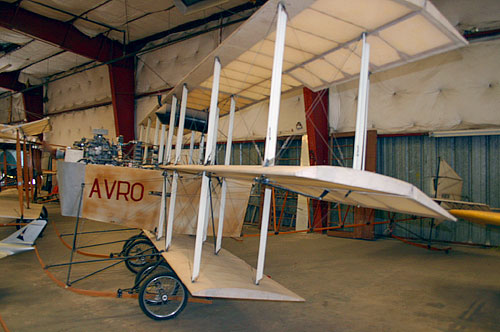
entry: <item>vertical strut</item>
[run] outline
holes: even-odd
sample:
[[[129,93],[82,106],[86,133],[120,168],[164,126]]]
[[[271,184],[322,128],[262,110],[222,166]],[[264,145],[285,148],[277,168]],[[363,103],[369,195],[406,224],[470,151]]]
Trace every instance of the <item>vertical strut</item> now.
[[[172,148],[173,137],[175,125],[175,121],[177,106],[177,99],[175,95],[173,95],[172,98],[171,110],[170,115],[169,127],[168,134],[166,152],[166,156],[164,159],[163,164],[171,163],[170,162],[171,160]]]
[[[268,123],[266,135],[266,140],[264,160],[264,166],[274,166],[275,160],[278,125],[281,90],[282,71],[284,51],[286,26],[287,22],[287,15],[283,4],[279,2],[278,9],[278,14],[275,43],[272,75],[269,108]],[[255,283],[258,285],[263,276],[269,219],[271,191],[268,187],[265,190],[261,227],[259,250],[258,256],[256,278]]]
[[[169,246],[170,248],[172,237],[175,211],[176,197],[178,185],[178,172],[174,171],[172,182],[170,200],[168,215],[166,237],[166,244],[165,246],[168,251]],[[175,155],[174,164],[179,163],[181,154],[182,146],[182,142],[184,127],[186,110],[188,94],[188,90],[186,85],[184,85],[182,95],[180,113],[180,117],[177,132],[177,138],[175,150]]]
[[[148,151],[149,143],[149,139],[151,123],[151,118],[149,117],[148,119],[145,136],[145,146],[144,150],[143,163],[146,163],[147,161]]]
[[[217,237],[216,248],[215,252],[218,253],[221,248],[223,231],[225,210],[227,183],[225,177],[222,182],[222,187],[221,191],[219,216],[218,229]],[[232,142],[233,130],[235,107],[235,101],[232,95],[231,99],[229,121],[226,148],[224,165],[230,165],[230,160],[232,148]]]
[[[202,184],[200,194],[200,201],[198,214],[196,238],[192,276],[192,281],[195,282],[199,275],[201,262],[201,257],[204,233],[208,219],[208,204],[209,179],[205,171],[203,172],[202,179]],[[221,66],[219,59],[215,57],[214,66],[213,83],[212,87],[208,126],[206,151],[204,161],[205,164],[212,163],[214,158],[215,157],[210,155],[213,150],[213,145],[216,144],[216,122],[217,108],[219,89],[219,85]]]
[[[361,170],[365,170],[366,140],[366,134],[368,110],[369,82],[369,68],[370,46],[366,40],[366,33],[363,33],[362,39],[363,45],[360,73],[358,96],[357,114],[353,162],[353,169]]]
[[[189,155],[188,164],[193,164],[193,154],[194,150],[195,136],[195,131],[191,131],[190,147],[189,151]]]
[[[158,159],[158,164],[161,164],[163,161],[164,155],[165,137],[166,125],[162,124],[161,125],[161,130],[159,146]],[[157,121],[159,121],[158,119]]]

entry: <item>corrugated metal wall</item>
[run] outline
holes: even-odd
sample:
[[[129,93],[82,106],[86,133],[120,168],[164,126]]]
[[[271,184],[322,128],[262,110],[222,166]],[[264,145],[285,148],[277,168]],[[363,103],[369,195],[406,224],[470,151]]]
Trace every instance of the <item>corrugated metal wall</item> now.
[[[493,207],[500,207],[500,136],[479,136],[440,138],[434,138],[426,136],[379,137],[377,147],[377,172],[386,175],[398,178],[411,183],[423,190],[429,196],[432,192],[432,177],[436,175],[438,162],[438,158],[444,158],[464,180],[463,191],[464,200],[485,203]],[[445,222],[437,227],[433,238],[446,241],[460,242],[491,245],[500,245],[500,228],[496,227],[477,225],[460,219],[457,223]],[[429,236],[429,221],[416,221],[403,223],[408,231],[397,228],[396,235],[411,237],[413,232],[421,236]],[[381,226],[376,229],[379,235],[385,228]]]
[[[445,159],[463,179],[463,192],[464,200],[485,203],[494,208],[500,208],[500,136],[480,136],[441,138],[434,138],[422,135],[416,136],[379,137],[377,141],[377,172],[412,183],[429,195],[432,193],[432,178],[436,175],[439,157]],[[442,223],[433,230],[433,239],[447,241],[500,246],[500,227],[484,226],[461,220],[455,223],[447,221]],[[258,151],[263,154],[264,144],[260,142],[246,142],[233,144],[232,164],[262,164]],[[332,165],[352,167],[353,138],[331,139]],[[418,219],[397,224],[403,227],[396,227],[394,234],[407,237],[421,236],[428,239],[431,221],[427,219]],[[291,139],[284,150],[279,149],[287,141],[280,139],[278,149],[282,153],[276,164],[287,165],[298,165],[300,158],[300,139]],[[245,221],[256,222],[259,213],[255,210],[259,203],[259,190],[255,187]],[[376,212],[376,220],[387,220],[388,216],[386,212]],[[338,224],[338,213],[332,210],[330,215],[331,223]],[[376,234],[382,235],[388,225],[376,225]],[[290,212],[296,199],[289,196],[286,212]],[[225,145],[219,145],[218,160],[223,160]],[[346,224],[353,223],[352,213],[347,213]],[[293,226],[293,217],[287,226]],[[280,200],[276,207],[282,206]],[[341,215],[346,211],[344,206]],[[397,219],[404,216],[396,216]]]

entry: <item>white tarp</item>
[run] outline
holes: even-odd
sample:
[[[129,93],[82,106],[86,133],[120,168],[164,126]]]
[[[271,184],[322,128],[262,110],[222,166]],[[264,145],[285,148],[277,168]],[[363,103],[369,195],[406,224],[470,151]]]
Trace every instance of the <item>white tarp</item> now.
[[[468,129],[489,126],[500,126],[500,63],[497,58],[500,53],[500,39],[472,44],[466,47],[393,69],[386,72],[375,74],[371,76],[368,128],[376,129],[381,133],[399,133],[454,129]],[[336,87],[330,90],[330,127],[337,132],[346,132],[355,130],[358,83],[354,81]]]

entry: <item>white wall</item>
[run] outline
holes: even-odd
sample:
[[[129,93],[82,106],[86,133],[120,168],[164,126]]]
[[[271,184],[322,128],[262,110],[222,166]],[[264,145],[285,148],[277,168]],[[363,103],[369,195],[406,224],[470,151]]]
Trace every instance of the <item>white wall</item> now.
[[[419,132],[420,131],[475,128],[489,126],[500,126],[500,55],[500,39],[472,44],[467,47],[439,55],[371,76],[368,128],[375,128],[381,133]],[[337,132],[353,131],[355,127],[358,81],[353,81],[336,87],[330,91],[330,127]]]
[[[48,100],[45,104],[45,109],[48,115],[62,111],[99,103],[111,101],[109,74],[107,66],[101,66],[49,83],[47,89],[47,94]]]
[[[84,111],[70,112],[55,115],[51,115],[50,118],[53,130],[44,134],[44,140],[52,144],[57,144],[71,147],[75,141],[79,141],[82,137],[91,138],[94,136],[92,132],[93,129],[107,129],[108,133],[107,138],[114,138],[116,135],[112,105],[96,108],[92,108]]]

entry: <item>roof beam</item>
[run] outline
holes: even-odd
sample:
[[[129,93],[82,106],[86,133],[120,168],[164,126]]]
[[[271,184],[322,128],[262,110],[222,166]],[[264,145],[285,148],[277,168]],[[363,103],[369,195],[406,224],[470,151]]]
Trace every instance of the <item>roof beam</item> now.
[[[23,33],[71,52],[100,62],[107,63],[120,58],[125,54],[125,46],[101,34],[92,38],[84,34],[69,23],[56,20],[40,15],[6,2],[0,2],[0,26]],[[133,56],[108,64],[108,70],[110,77],[111,92],[114,115],[116,134],[123,135],[126,142],[134,139],[134,119],[135,109],[134,96],[135,92],[134,81],[135,69]],[[25,104],[38,104],[38,93],[25,96]]]
[[[19,82],[18,80],[20,72],[18,71],[14,71],[10,72],[6,72],[0,73],[0,87],[10,90],[18,92],[23,90],[24,88],[25,90],[25,84]]]
[[[116,58],[121,57],[124,53],[124,46],[120,43],[110,39],[102,35],[98,35],[92,38],[84,34],[70,24],[43,16],[6,2],[0,2],[0,26],[23,33],[57,46],[61,48],[79,55],[102,62],[106,62]]]
[[[11,90],[17,92],[22,92],[26,116],[26,120],[29,122],[33,121],[38,120],[43,117],[43,87],[41,86],[25,91],[27,87],[26,84],[19,82],[20,71],[15,71],[11,72],[6,72],[0,73],[0,87]]]

